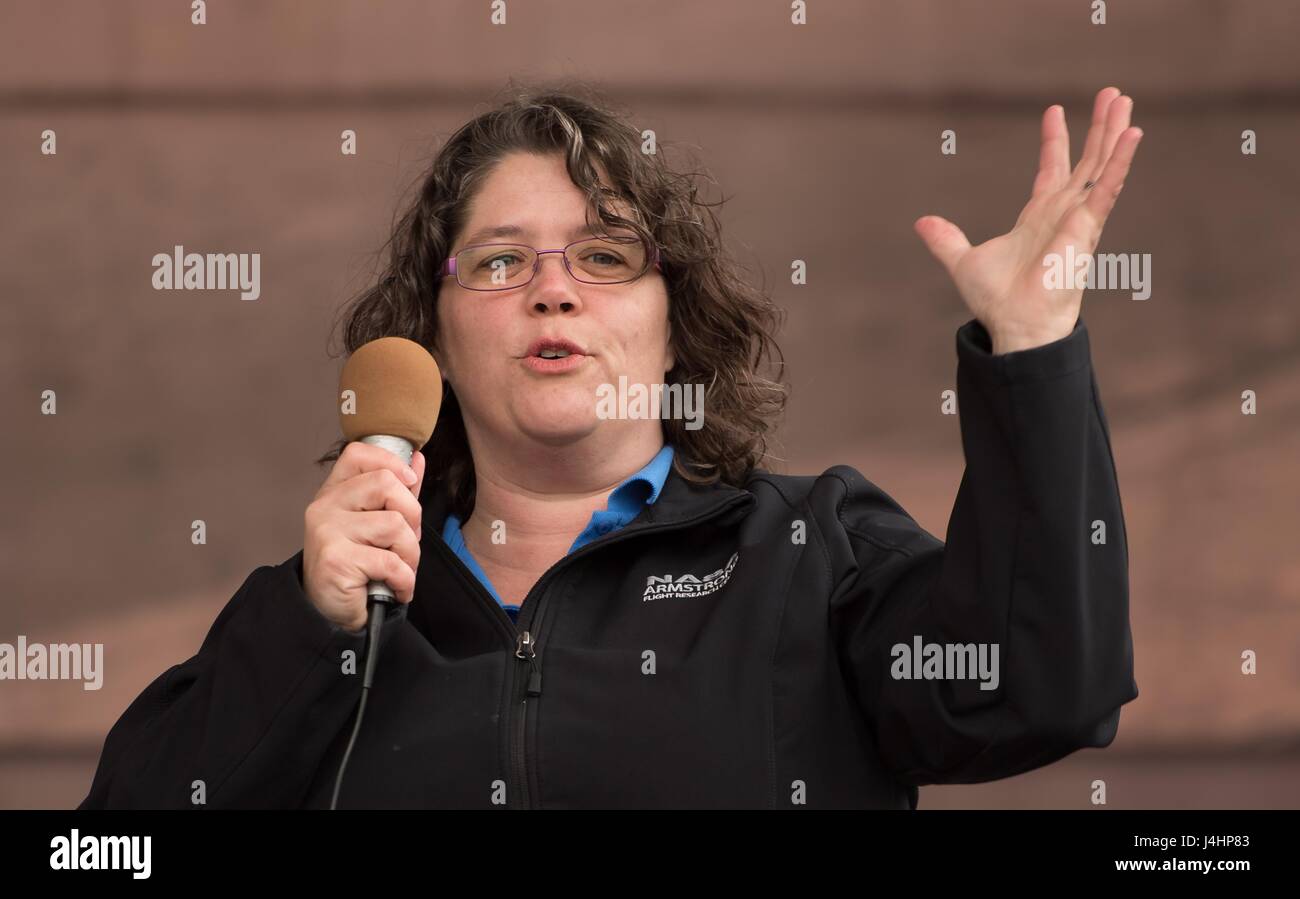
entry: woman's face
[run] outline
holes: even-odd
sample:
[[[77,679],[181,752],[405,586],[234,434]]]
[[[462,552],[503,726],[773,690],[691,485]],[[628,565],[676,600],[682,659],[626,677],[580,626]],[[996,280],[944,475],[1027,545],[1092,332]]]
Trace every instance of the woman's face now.
[[[499,291],[476,291],[461,287],[452,275],[443,279],[438,300],[439,334],[434,356],[458,398],[471,441],[539,442],[556,447],[581,439],[602,428],[662,428],[659,420],[603,420],[597,416],[598,387],[606,383],[616,390],[623,375],[628,386],[661,384],[675,362],[669,345],[668,298],[662,275],[653,267],[634,282],[606,285],[581,283],[569,276],[559,253],[542,255],[539,269],[530,284]],[[451,254],[474,244],[498,242],[527,244],[541,250],[560,248],[586,235],[586,195],[570,181],[562,156],[512,153],[496,166],[471,202],[466,224],[454,238]],[[576,345],[578,360],[545,363],[532,349],[542,339],[561,339]],[[514,236],[480,236],[480,231],[510,225],[520,228]],[[617,208],[618,213],[633,219],[628,206]]]

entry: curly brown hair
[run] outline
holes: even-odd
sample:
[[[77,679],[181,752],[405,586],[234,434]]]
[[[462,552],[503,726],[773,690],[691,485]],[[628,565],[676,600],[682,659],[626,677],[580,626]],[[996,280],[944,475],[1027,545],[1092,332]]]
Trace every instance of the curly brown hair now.
[[[520,87],[510,84],[504,101],[458,128],[436,155],[415,198],[398,221],[386,245],[388,262],[377,283],[364,290],[340,311],[347,354],[379,337],[402,336],[432,348],[438,336],[436,307],[441,281],[440,270],[465,219],[471,198],[496,165],[510,152],[563,153],[570,180],[587,194],[589,203],[607,228],[629,228],[658,245],[668,296],[674,366],[666,377],[669,384],[704,384],[706,416],[701,428],[689,431],[682,420],[664,419],[664,438],[675,447],[674,469],[691,482],[742,485],[767,454],[768,433],[786,405],[784,358],[775,338],[783,313],[762,291],[750,285],[722,246],[718,221],[709,203],[699,199],[693,172],[674,172],[659,151],[643,152],[641,134],[611,105],[586,86]],[[474,466],[457,398],[446,383],[444,399],[433,436],[423,449],[429,477],[446,479],[451,511],[465,521],[473,509],[475,496]],[[628,204],[639,221],[622,217],[602,201],[606,196]],[[316,463],[335,461],[348,441],[339,439]],[[768,363],[777,367],[775,380],[761,374]]]

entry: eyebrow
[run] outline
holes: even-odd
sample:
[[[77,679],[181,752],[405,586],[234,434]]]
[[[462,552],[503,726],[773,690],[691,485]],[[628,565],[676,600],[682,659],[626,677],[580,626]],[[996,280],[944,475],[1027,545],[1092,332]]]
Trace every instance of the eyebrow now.
[[[502,238],[517,238],[522,236],[528,231],[515,223],[479,229],[465,239],[464,246],[471,246],[491,239]],[[586,224],[573,228],[569,233],[570,240],[575,240],[583,236],[593,235],[597,233],[591,225]]]

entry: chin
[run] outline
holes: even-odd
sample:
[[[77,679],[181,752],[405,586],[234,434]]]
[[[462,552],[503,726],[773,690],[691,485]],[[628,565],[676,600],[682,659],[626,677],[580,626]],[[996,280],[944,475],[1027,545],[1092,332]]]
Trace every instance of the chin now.
[[[596,430],[594,421],[584,426],[549,423],[545,425],[535,427],[530,424],[521,426],[521,432],[532,441],[547,446],[557,447],[568,446],[577,442],[588,436]]]
[[[533,440],[549,445],[563,445],[589,436],[601,423],[595,414],[594,402],[584,396],[579,400],[568,400],[561,402],[555,397],[529,404],[527,408],[518,409],[515,418],[519,430]]]

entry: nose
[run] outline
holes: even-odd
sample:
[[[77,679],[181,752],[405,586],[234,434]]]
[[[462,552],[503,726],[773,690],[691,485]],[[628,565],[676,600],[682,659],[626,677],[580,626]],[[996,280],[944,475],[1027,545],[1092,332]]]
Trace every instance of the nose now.
[[[538,258],[538,269],[528,287],[528,302],[532,311],[538,314],[547,314],[555,311],[571,313],[581,309],[582,302],[577,290],[578,284],[567,271],[562,252],[543,252]]]

